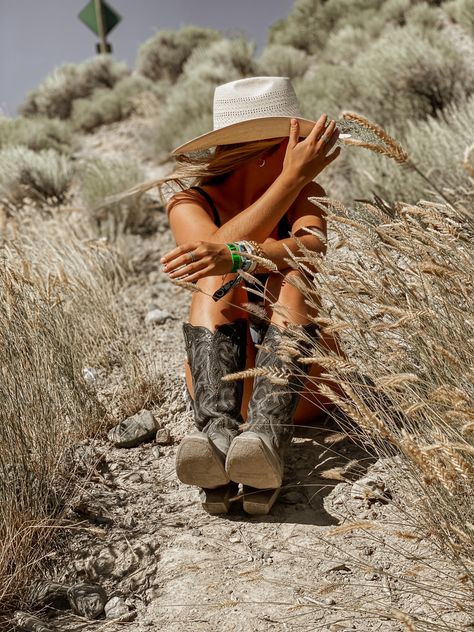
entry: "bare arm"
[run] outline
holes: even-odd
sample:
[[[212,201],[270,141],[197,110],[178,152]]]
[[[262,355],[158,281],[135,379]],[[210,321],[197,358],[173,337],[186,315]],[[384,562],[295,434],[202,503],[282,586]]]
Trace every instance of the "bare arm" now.
[[[326,130],[327,143],[320,137],[327,115],[323,115],[305,140],[298,142],[298,124],[296,118],[292,121],[290,134],[281,174],[257,201],[218,228],[200,204],[192,203],[180,204],[170,211],[170,222],[178,246],[161,257],[164,271],[172,278],[186,277],[186,281],[193,282],[203,277],[228,273],[232,267],[231,256],[225,242],[247,239],[263,242],[284,214],[306,188],[315,184],[311,180],[340,154],[340,148],[327,155],[337,139],[338,132],[335,128],[335,124],[332,120]],[[293,251],[298,249],[296,242],[290,238],[273,243],[267,240],[264,246],[265,254],[280,267],[289,267],[284,260],[289,256],[282,242],[286,242]],[[314,226],[315,208],[303,194],[305,207],[303,215],[310,218],[308,226]],[[314,249],[323,249],[323,244],[313,235],[302,235],[304,243],[312,244]],[[193,234],[193,241],[189,241],[189,234]]]

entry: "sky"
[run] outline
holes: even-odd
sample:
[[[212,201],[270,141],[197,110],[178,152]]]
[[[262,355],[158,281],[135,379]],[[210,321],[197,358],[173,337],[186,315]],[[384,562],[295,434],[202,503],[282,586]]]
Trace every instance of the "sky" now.
[[[17,109],[27,92],[35,88],[43,78],[57,66],[66,63],[78,63],[94,55],[97,36],[76,17],[89,0],[0,0],[0,112],[8,116],[18,116]],[[260,52],[265,44],[268,27],[278,19],[287,17],[295,0],[106,0],[123,19],[111,32],[108,38],[113,47],[113,57],[119,61],[124,61],[133,69],[138,48],[141,43],[161,30],[173,30],[190,24],[216,28],[226,33],[241,33],[257,44],[256,55]]]

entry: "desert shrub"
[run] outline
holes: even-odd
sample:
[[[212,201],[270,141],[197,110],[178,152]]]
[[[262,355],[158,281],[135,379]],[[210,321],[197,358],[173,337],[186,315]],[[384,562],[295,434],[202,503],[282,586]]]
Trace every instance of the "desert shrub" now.
[[[347,109],[355,102],[358,94],[357,87],[352,85],[352,71],[348,66],[342,65],[337,66],[326,63],[312,65],[303,77],[295,79],[294,84],[295,90],[303,112],[304,116],[316,121],[324,111],[333,118],[337,117],[342,103],[346,105]]]
[[[134,198],[124,200],[116,204],[110,204],[97,211],[93,211],[108,197],[121,192],[145,180],[145,175],[142,168],[135,162],[131,162],[125,158],[109,159],[91,159],[78,170],[79,186],[79,194],[84,205],[89,209],[92,225],[98,230],[98,234],[106,237],[112,241],[116,241],[117,235],[126,231],[137,232],[145,230],[150,227],[151,217],[151,207],[149,198],[145,196],[138,200]]]
[[[124,120],[131,115],[135,108],[134,99],[144,92],[149,92],[161,99],[163,97],[156,84],[144,77],[137,75],[132,75],[119,80],[112,89],[100,88],[95,90],[90,97],[75,100],[72,107],[71,122],[74,129],[85,132],[90,132],[102,125]]]
[[[406,150],[416,164],[423,164],[432,181],[441,183],[449,190],[456,190],[460,196],[464,188],[469,188],[469,179],[462,165],[465,144],[474,143],[474,95],[461,104],[449,106],[443,114],[443,118],[428,117],[427,121],[417,122],[408,121],[405,128],[397,133],[396,138]],[[351,182],[351,197],[367,196],[367,190],[371,189],[388,201],[401,200],[413,203],[433,193],[433,186],[426,182],[416,171],[404,169],[392,161],[366,150],[348,146],[344,151]],[[391,128],[387,125],[386,130],[391,133]]]
[[[432,37],[427,37],[416,27],[406,27],[394,29],[386,33],[358,56],[352,69],[352,85],[359,88],[359,110],[362,106],[365,114],[376,120],[381,125],[403,123],[409,119],[423,119],[429,116],[437,116],[448,104],[458,102],[474,91],[474,66],[447,40],[440,36],[434,42]]]
[[[149,144],[149,151],[157,160],[166,160],[168,152],[175,146],[188,139],[212,129],[212,113],[213,95],[215,87],[220,84],[254,74],[255,66],[253,55],[254,45],[242,38],[214,42],[205,50],[197,49],[190,57],[183,68],[183,72],[172,91],[170,91],[154,127],[153,140],[145,139]]]
[[[289,45],[303,50],[312,55],[318,55],[325,47],[330,35],[347,24],[369,30],[370,19],[375,18],[379,31],[385,27],[383,19],[377,16],[382,0],[330,0],[326,3],[319,0],[297,0],[287,19],[277,21],[270,27],[268,35],[268,43]],[[371,36],[377,36],[373,32]]]
[[[259,75],[276,76],[287,76],[292,79],[304,75],[310,64],[310,57],[303,51],[287,45],[282,45],[274,44],[266,47],[256,62],[256,71]]]
[[[43,115],[52,118],[68,119],[71,115],[72,105],[75,99],[87,97],[97,88],[112,88],[118,80],[129,74],[128,68],[125,64],[114,61],[109,55],[100,55],[85,61],[80,64],[66,64],[57,68],[43,80],[37,89],[29,93],[19,110],[24,116]]]
[[[325,47],[317,57],[318,61],[325,62],[329,65],[346,65],[351,66],[361,51],[370,44],[372,38],[369,32],[363,27],[355,27],[352,25],[348,25],[337,30],[330,34]],[[340,71],[338,67],[336,74]]]
[[[454,0],[443,3],[443,9],[453,20],[464,28],[472,36],[474,36],[474,6],[470,0]]]
[[[183,65],[197,47],[206,47],[210,44],[221,39],[221,35],[217,30],[193,26],[185,26],[176,31],[161,31],[140,46],[136,66],[137,72],[154,81],[167,80],[172,83],[178,78],[182,71]]]
[[[25,146],[35,151],[39,151],[45,149],[53,149],[62,153],[66,153],[70,151],[73,143],[73,136],[72,131],[68,123],[59,119],[50,119],[45,117],[23,118],[25,117],[9,118],[0,116],[0,149],[10,146],[19,145]]]
[[[67,157],[52,149],[43,150],[36,152],[24,146],[13,146],[0,150],[0,198],[5,205],[13,208],[21,204],[25,197],[38,201],[49,201],[52,197],[55,202],[63,201],[66,197],[71,183],[73,172],[71,163]]]

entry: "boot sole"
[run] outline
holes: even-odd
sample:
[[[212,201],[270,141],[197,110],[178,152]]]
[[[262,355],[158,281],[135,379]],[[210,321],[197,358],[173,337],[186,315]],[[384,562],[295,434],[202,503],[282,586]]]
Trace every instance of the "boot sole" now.
[[[182,483],[208,489],[220,487],[229,483],[230,479],[219,455],[216,451],[211,442],[206,436],[186,436],[181,442],[176,455],[176,472],[177,476]]]
[[[243,492],[243,508],[246,513],[253,515],[265,515],[269,513],[279,494],[280,488],[264,490],[252,488],[244,485]]]
[[[281,468],[261,438],[255,435],[251,436],[246,436],[242,435],[235,438],[232,443],[228,452],[226,460],[226,470],[229,477],[232,481],[260,489],[273,489],[281,487],[282,479]]]

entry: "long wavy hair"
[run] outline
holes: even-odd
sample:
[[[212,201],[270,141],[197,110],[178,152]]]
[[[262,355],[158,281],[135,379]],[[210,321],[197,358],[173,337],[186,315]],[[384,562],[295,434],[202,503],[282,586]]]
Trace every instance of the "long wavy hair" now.
[[[119,194],[105,198],[95,210],[136,196],[138,200],[147,191],[153,188],[157,188],[159,193],[160,201],[164,206],[171,196],[179,190],[184,190],[194,185],[220,184],[236,169],[250,160],[267,155],[276,150],[285,137],[223,145],[218,145],[212,150],[175,155],[175,168],[170,174],[162,178],[146,181],[135,186]]]

